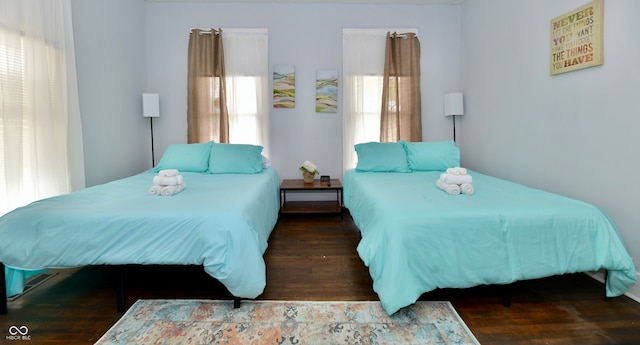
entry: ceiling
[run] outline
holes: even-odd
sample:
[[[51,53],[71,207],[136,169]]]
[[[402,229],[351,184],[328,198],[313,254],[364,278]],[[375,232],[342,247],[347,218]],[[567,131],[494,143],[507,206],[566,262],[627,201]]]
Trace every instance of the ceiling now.
[[[356,4],[431,4],[429,5],[438,4],[446,4],[457,5],[462,4],[465,0],[144,0],[147,2],[200,2],[223,3],[279,3],[333,3]]]

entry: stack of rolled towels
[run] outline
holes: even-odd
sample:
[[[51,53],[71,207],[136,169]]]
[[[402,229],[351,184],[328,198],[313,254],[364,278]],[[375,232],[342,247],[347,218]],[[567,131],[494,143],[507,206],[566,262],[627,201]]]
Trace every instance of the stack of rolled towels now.
[[[186,186],[182,176],[177,169],[167,169],[163,170],[160,170],[157,175],[153,177],[153,186],[149,190],[149,195],[171,196],[181,192]]]
[[[435,182],[437,187],[451,195],[455,195],[464,194],[470,195],[474,193],[474,188],[472,184],[472,176],[467,174],[467,169],[460,167],[456,167],[452,168],[448,168],[445,173],[441,174],[439,179]]]

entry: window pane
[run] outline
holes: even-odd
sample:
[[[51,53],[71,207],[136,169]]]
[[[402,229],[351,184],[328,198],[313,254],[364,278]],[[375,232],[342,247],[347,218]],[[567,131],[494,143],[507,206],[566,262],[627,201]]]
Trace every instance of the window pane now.
[[[244,76],[242,77],[235,77],[235,95],[237,98],[237,106],[236,110],[239,115],[251,115],[255,116],[257,112],[257,101],[256,97],[257,91],[257,77],[252,77]]]
[[[360,85],[356,82],[355,85],[363,91],[356,94],[362,95],[362,110],[360,114],[360,117],[362,121],[360,130],[359,130],[355,139],[355,143],[359,143],[375,141],[379,141],[380,133],[380,124],[381,102],[383,80],[383,76],[364,76],[358,80],[361,80]]]
[[[230,137],[233,143],[254,144],[258,144],[259,133],[258,124],[258,81],[259,77],[249,76],[227,76],[227,86],[230,91],[227,96],[228,100],[230,121]]]

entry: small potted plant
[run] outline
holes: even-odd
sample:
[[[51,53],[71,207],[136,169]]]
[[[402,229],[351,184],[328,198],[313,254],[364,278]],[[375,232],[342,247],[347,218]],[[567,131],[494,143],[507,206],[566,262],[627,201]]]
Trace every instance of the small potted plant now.
[[[302,171],[304,183],[313,183],[316,174],[319,174],[319,171],[317,170],[317,166],[313,163],[309,161],[305,161],[298,169]]]

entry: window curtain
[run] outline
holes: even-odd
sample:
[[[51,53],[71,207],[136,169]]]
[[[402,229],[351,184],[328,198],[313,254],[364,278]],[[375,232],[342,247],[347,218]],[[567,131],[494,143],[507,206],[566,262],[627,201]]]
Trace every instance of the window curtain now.
[[[355,167],[357,162],[357,156],[354,149],[355,144],[379,140],[380,116],[380,109],[382,90],[382,78],[384,70],[385,39],[387,30],[371,29],[343,29],[343,92],[344,96],[343,103],[343,169],[347,170]]]
[[[229,118],[229,143],[235,143],[259,145],[264,147],[263,154],[269,156],[269,113],[270,107],[268,49],[268,29],[226,29],[222,37],[225,49],[226,95]]]
[[[213,140],[222,143],[229,143],[229,122],[226,101],[226,87],[222,30],[210,30],[192,29],[190,35],[188,49],[188,107],[187,111],[188,133],[188,143],[199,143]]]
[[[392,34],[388,32],[386,40],[381,116],[380,129],[380,142],[396,142],[400,140],[404,140],[417,142],[422,141],[420,75],[420,43],[415,33]]]
[[[83,149],[76,73],[75,52],[73,37],[71,4],[70,0],[2,0],[0,4],[0,215],[38,199],[66,193],[83,188],[85,184]],[[26,275],[18,271],[7,269],[7,296],[22,292]]]
[[[77,83],[70,0],[7,0],[0,3],[0,215],[38,199],[66,193],[85,187],[83,149]]]

